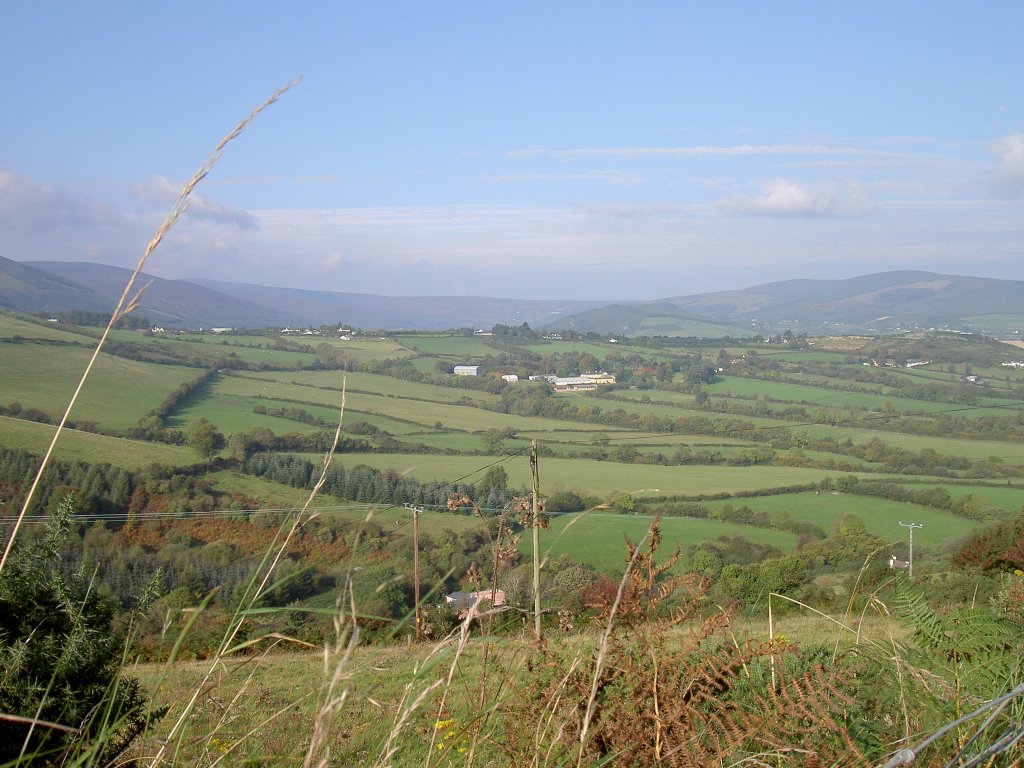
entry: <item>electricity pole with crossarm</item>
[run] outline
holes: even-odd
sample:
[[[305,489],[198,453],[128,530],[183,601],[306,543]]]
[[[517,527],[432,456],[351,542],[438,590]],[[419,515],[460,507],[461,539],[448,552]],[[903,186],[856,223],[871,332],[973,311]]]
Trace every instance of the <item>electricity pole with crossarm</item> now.
[[[909,529],[909,549],[908,572],[908,576],[911,581],[913,578],[913,530],[916,528],[922,528],[924,524],[908,523],[904,523],[900,520],[899,525]]]

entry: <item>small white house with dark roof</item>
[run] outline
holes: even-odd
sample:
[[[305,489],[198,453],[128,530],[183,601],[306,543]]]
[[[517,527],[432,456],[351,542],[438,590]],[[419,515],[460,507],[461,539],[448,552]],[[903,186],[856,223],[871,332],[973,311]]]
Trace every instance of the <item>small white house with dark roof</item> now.
[[[456,591],[445,596],[445,603],[459,612],[460,619],[466,616],[470,610],[478,610],[481,603],[488,602],[492,608],[505,605],[506,599],[504,591],[499,589],[494,591],[488,590],[469,592]]]

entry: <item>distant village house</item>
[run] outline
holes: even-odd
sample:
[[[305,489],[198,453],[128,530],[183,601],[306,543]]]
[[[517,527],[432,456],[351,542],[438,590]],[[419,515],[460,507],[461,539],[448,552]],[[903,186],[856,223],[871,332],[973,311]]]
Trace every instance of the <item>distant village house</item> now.
[[[454,368],[454,374],[460,376],[477,376],[479,367],[475,365],[456,365]]]
[[[504,591],[499,589],[494,591],[488,590],[469,592],[456,591],[445,596],[445,603],[458,611],[459,618],[464,618],[472,610],[478,610],[481,603],[488,602],[492,608],[505,605],[506,599]]]

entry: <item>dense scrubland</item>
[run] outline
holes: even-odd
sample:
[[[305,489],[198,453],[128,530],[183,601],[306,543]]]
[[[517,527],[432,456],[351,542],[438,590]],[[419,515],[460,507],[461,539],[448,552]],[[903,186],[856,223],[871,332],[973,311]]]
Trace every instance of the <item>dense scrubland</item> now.
[[[4,714],[2,760],[30,759],[103,764],[119,759],[186,764],[600,765],[877,765],[1021,684],[1024,608],[1024,369],[1005,367],[1021,351],[982,336],[931,332],[879,338],[648,338],[616,341],[564,332],[557,341],[524,326],[495,326],[492,335],[364,332],[343,339],[332,326],[301,333],[158,334],[141,325],[114,331],[46,469],[11,561],[1,574]],[[0,501],[6,536],[95,338],[88,326],[0,314]],[[998,711],[959,724],[918,757],[916,765],[1017,765],[1020,696]],[[576,375],[607,370],[617,382],[590,392],[555,392],[530,374]],[[444,603],[445,593],[500,588],[506,601],[465,617]],[[533,532],[539,526],[541,637],[534,632]],[[907,523],[914,528],[913,579],[889,559],[908,560]],[[535,443],[542,516],[530,512]],[[96,683],[74,708],[63,703],[84,678]],[[457,364],[479,365],[478,377],[453,376]]]

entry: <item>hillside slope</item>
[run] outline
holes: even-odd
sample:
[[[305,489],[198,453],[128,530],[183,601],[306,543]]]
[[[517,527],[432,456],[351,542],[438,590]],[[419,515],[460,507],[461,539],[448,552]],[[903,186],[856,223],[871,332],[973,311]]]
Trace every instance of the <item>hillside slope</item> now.
[[[933,327],[1010,332],[1024,327],[1024,282],[949,275],[918,271],[895,271],[839,280],[789,280],[739,290],[670,298],[666,301],[686,311],[770,329],[785,327],[816,333],[854,331],[886,332]],[[1003,329],[985,328],[984,319],[1006,314]]]
[[[303,323],[300,313],[267,308],[187,281],[163,279],[142,273],[138,282],[140,286],[151,283],[142,296],[139,313],[148,316],[154,323],[175,327],[254,327],[277,326]],[[119,298],[131,274],[130,269],[88,262],[39,261],[29,264],[64,279],[73,281],[109,298],[111,305]]]
[[[307,324],[345,323],[367,328],[410,329],[436,330],[459,327],[489,328],[498,323],[516,325],[527,322],[533,326],[539,326],[594,307],[601,306],[602,302],[515,299],[465,296],[427,296],[403,297],[271,287],[220,281],[197,279],[196,283],[238,298],[281,311],[301,311]]]
[[[23,312],[53,312],[72,309],[92,311],[111,311],[114,305],[114,300],[70,279],[31,265],[0,257],[0,307]]]

